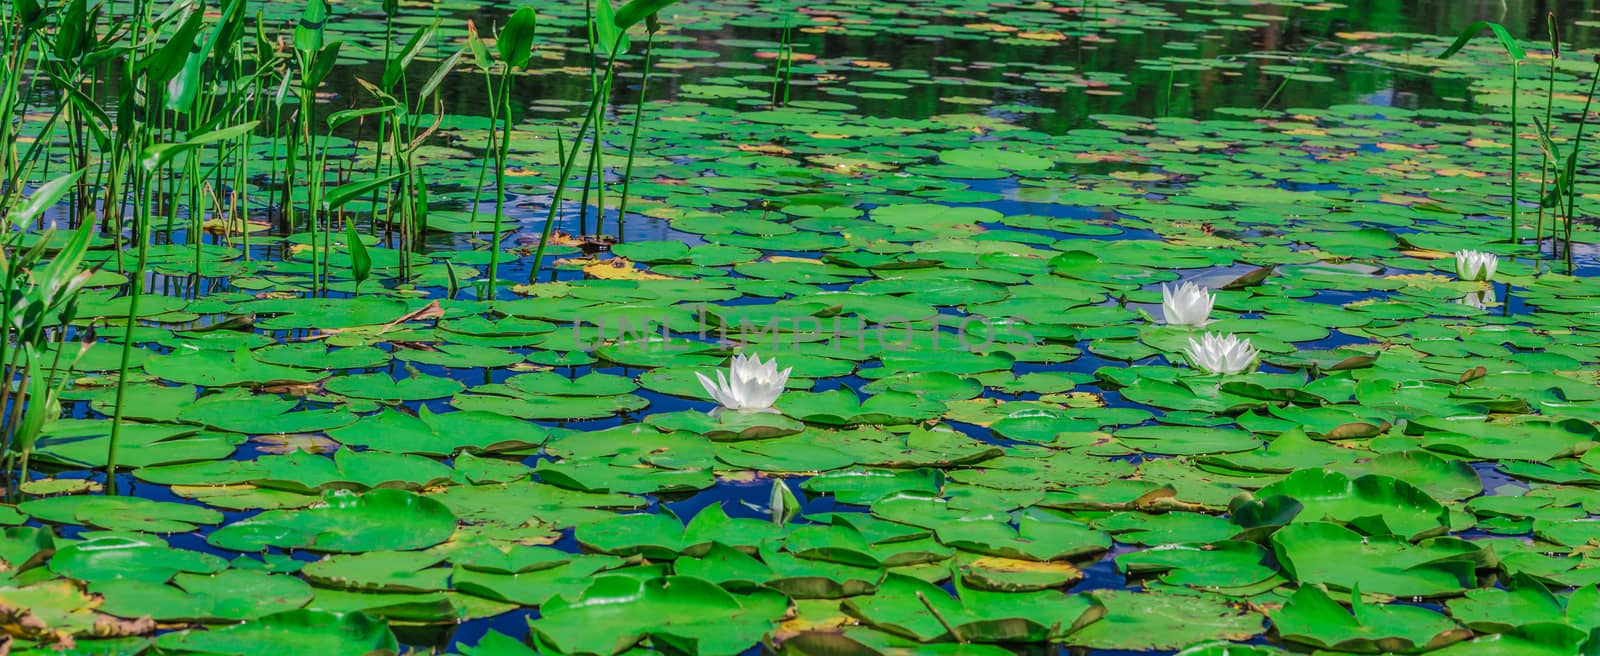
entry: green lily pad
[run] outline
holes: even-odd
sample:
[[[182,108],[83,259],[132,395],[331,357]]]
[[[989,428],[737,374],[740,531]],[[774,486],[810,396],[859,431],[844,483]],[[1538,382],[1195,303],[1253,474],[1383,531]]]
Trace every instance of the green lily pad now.
[[[258,551],[269,546],[349,553],[356,553],[388,549],[417,549],[435,545],[449,538],[456,526],[455,517],[445,505],[433,499],[398,490],[375,490],[361,495],[334,490],[325,495],[324,504],[301,510],[272,510],[228,525],[210,534],[206,541],[214,546],[241,551]]]
[[[383,622],[362,613],[339,613],[311,610],[292,610],[265,616],[245,623],[205,630],[191,630],[165,634],[156,640],[160,648],[177,653],[224,653],[250,656],[276,654],[287,648],[303,652],[343,656],[360,656],[376,652],[398,652],[396,637]]]
[[[1272,535],[1271,544],[1286,576],[1302,585],[1322,584],[1335,589],[1346,589],[1357,582],[1368,592],[1397,596],[1440,597],[1456,596],[1475,586],[1478,548],[1464,541],[1452,538],[1436,538],[1413,545],[1399,538],[1385,537],[1367,537],[1335,524],[1315,522],[1289,524]]]
[[[1247,526],[1255,525],[1273,510],[1298,505],[1300,509],[1292,517],[1295,522],[1334,522],[1346,524],[1369,535],[1381,536],[1394,535],[1413,541],[1447,532],[1450,526],[1449,513],[1441,504],[1420,490],[1399,479],[1373,474],[1352,478],[1338,472],[1304,469],[1259,489],[1256,499],[1239,504],[1232,509],[1236,521]]]
[[[783,613],[785,605],[765,596],[736,597],[709,581],[683,576],[643,580],[625,576],[600,576],[579,594],[569,599],[555,598],[541,606],[540,618],[529,624],[544,643],[569,654],[596,654],[607,656],[625,651],[645,638],[678,650],[712,656],[737,654],[756,643]]]
[[[873,595],[847,599],[842,606],[845,612],[876,628],[920,642],[976,642],[983,643],[1060,641],[1100,619],[1107,610],[1098,600],[1088,595],[1068,595],[1053,591],[1014,593],[988,592],[967,587],[957,580],[957,599],[935,586],[916,578],[890,573]]]
[[[1449,618],[1429,609],[1399,605],[1381,605],[1364,603],[1358,590],[1351,593],[1352,610],[1347,611],[1318,586],[1302,586],[1271,618],[1279,633],[1287,639],[1319,648],[1348,652],[1410,653],[1433,650],[1470,637],[1471,633]]]
[[[1148,650],[1155,649],[1173,649],[1205,640],[1221,639],[1242,641],[1265,631],[1263,617],[1251,612],[1243,612],[1227,604],[1208,599],[1168,594],[1101,590],[1092,595],[1106,607],[1104,618],[1067,638],[1067,644],[1098,649]]]
[[[60,548],[49,559],[50,570],[62,575],[86,581],[100,581],[124,579],[157,584],[168,581],[180,573],[213,574],[226,569],[227,562],[212,554],[171,548],[158,539],[117,534],[97,537]]]

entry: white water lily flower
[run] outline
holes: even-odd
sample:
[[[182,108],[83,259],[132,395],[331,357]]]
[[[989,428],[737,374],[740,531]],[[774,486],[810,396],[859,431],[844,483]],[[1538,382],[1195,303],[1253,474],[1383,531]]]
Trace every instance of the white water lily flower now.
[[[1498,265],[1498,257],[1491,253],[1469,250],[1464,250],[1454,253],[1458,278],[1464,281],[1487,281],[1492,279]]]
[[[1259,353],[1251,344],[1248,338],[1241,338],[1231,333],[1224,337],[1207,332],[1200,341],[1190,337],[1188,348],[1184,350],[1193,366],[1212,374],[1230,375],[1244,372],[1253,366]]]
[[[792,368],[777,371],[775,357],[763,363],[755,353],[747,357],[740,354],[733,357],[727,377],[719,370],[715,383],[703,374],[695,374],[706,391],[725,409],[738,411],[768,411],[783,391]]]
[[[1162,288],[1163,301],[1162,306],[1164,321],[1170,325],[1181,325],[1200,326],[1206,324],[1215,301],[1215,295],[1208,293],[1207,288],[1196,285],[1191,282],[1184,282],[1175,290],[1163,283]]]

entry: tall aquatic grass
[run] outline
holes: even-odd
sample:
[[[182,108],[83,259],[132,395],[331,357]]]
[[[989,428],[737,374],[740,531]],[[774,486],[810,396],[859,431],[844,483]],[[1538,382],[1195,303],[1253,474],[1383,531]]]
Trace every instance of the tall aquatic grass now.
[[[1577,198],[1576,181],[1578,164],[1584,142],[1584,134],[1590,114],[1590,110],[1598,87],[1600,87],[1600,55],[1595,55],[1596,68],[1591,75],[1591,83],[1586,94],[1584,107],[1581,113],[1572,144],[1572,149],[1564,169],[1568,178],[1568,182],[1565,197],[1566,204],[1565,211],[1566,218],[1563,237],[1564,247],[1564,260],[1569,274],[1573,273],[1575,269],[1573,258],[1573,241],[1574,221],[1577,216]]]
[[[629,204],[635,156],[642,124],[642,119],[648,94],[649,83],[652,67],[653,47],[655,36],[660,30],[661,26],[656,15],[652,14],[647,17],[647,36],[643,54],[644,61],[638,96],[632,119],[632,125],[623,177],[621,196],[618,212],[616,237],[619,242],[625,241],[625,226]]]
[[[403,75],[395,74],[396,79],[391,80],[391,71],[403,74],[404,68],[402,62],[409,63],[409,59],[402,55],[398,57],[393,48],[395,21],[401,7],[398,0],[383,0],[384,23],[385,29],[383,46],[384,72],[380,82],[384,91],[392,94],[394,85],[403,80]],[[374,143],[374,173],[381,173],[385,170],[384,163],[385,147],[389,122],[380,119],[377,123],[377,138]],[[437,27],[440,22],[436,20],[431,26],[419,28],[405,50],[409,50],[412,44],[423,40],[426,30]],[[375,207],[378,202],[379,190],[374,189],[371,202]],[[372,222],[372,233],[376,234],[377,222]],[[426,43],[420,43],[416,45],[419,49]]]
[[[532,7],[522,7],[513,14],[496,36],[495,45],[498,61],[488,54],[488,50],[481,38],[473,39],[472,48],[480,67],[485,69],[485,75],[490,76],[489,67],[498,64],[499,74],[495,82],[490,84],[492,111],[501,119],[491,125],[490,144],[495,164],[495,209],[487,277],[488,298],[493,298],[499,283],[498,271],[500,254],[499,241],[504,232],[506,170],[508,162],[511,125],[510,114],[510,87],[513,74],[518,70],[525,69],[531,58],[536,26],[536,17]]]
[[[1561,55],[1559,33],[1553,12],[1548,12],[1546,19],[1551,53],[1549,61],[1546,100],[1543,125],[1552,125],[1557,67]],[[1544,199],[1549,192],[1549,182],[1551,158],[1549,151],[1541,147],[1540,191],[1535,234],[1535,252],[1541,252],[1543,247],[1545,211],[1547,207]],[[1552,243],[1554,240],[1554,220],[1552,216]]]
[[[116,493],[115,477],[117,454],[123,423],[125,394],[140,311],[140,303],[145,293],[152,219],[151,213],[156,174],[180,156],[195,157],[196,151],[208,144],[234,140],[254,129],[258,123],[252,121],[202,134],[182,142],[157,143],[146,146],[140,154],[134,174],[136,263],[129,275],[129,306],[121,348],[112,429],[108,442],[105,472],[107,494]]]
[[[387,142],[375,145],[379,152],[388,152],[387,169],[375,165],[373,172],[391,183],[376,183],[370,191],[375,199],[382,190],[388,190],[391,201],[387,204],[383,220],[379,221],[376,211],[372,214],[373,235],[379,222],[388,227],[388,235],[397,238],[399,249],[406,253],[419,247],[421,234],[427,230],[428,198],[427,187],[415,162],[416,152],[437,129],[443,116],[440,88],[446,76],[463,58],[468,49],[458,49],[443,59],[414,94],[408,94],[403,86],[409,68],[417,55],[433,40],[439,24],[437,20],[419,28],[404,48],[386,60],[383,78],[376,84],[357,77],[358,84],[380,103],[380,110],[359,118],[376,117],[384,127],[381,131]],[[400,276],[407,279],[412,275],[409,256],[400,258]],[[424,127],[417,121],[425,112],[434,115],[434,123]],[[480,179],[487,168],[486,164],[480,168]],[[474,220],[476,207],[481,196],[474,199]],[[346,110],[357,113],[369,110]],[[477,41],[469,37],[469,44]]]
[[[216,280],[207,235],[224,244],[240,238],[246,260],[252,257],[249,189],[256,174],[278,187],[266,207],[277,208],[280,232],[292,238],[309,233],[310,294],[327,295],[334,238],[344,240],[356,293],[372,274],[372,258],[356,231],[358,220],[401,226],[401,247],[415,246],[426,227],[427,188],[414,164],[415,153],[437,128],[418,119],[425,114],[444,115],[438,88],[464,52],[450,54],[416,94],[405,89],[408,66],[433,40],[438,23],[420,28],[402,48],[386,48],[384,77],[369,88],[378,106],[319,113],[317,92],[334,71],[342,44],[326,38],[325,26],[333,7],[325,0],[309,0],[289,40],[271,34],[262,13],[248,14],[248,0],[223,0],[219,3],[134,1],[131,12],[88,0],[16,0],[0,10],[0,256],[0,277],[11,302],[0,305],[0,428],[4,465],[26,467],[39,433],[61,411],[55,400],[77,358],[67,341],[93,338],[94,330],[74,325],[77,293],[98,267],[122,276],[126,315],[109,320],[123,330],[105,467],[108,493],[114,493],[120,442],[126,431],[126,394],[146,296],[155,293],[200,297]],[[370,176],[330,172],[335,131],[354,121],[375,121],[379,128]],[[273,143],[270,161],[252,166],[254,140],[264,135]],[[349,217],[343,209],[352,199],[372,196],[372,211]],[[179,273],[151,274],[152,247],[164,246],[163,263]],[[378,195],[393,197],[387,217],[378,217]],[[399,10],[392,0],[384,8],[391,19]],[[90,255],[89,246],[102,244],[110,249]],[[409,275],[409,260],[401,258],[402,275]]]
[[[1577,189],[1578,169],[1591,108],[1600,80],[1600,54],[1595,57],[1596,70],[1592,73],[1583,108],[1579,116],[1574,135],[1569,142],[1570,150],[1563,156],[1561,147],[1556,143],[1553,107],[1555,92],[1555,80],[1560,53],[1559,34],[1553,13],[1547,13],[1547,27],[1549,31],[1551,50],[1544,121],[1534,119],[1542,154],[1539,220],[1536,226],[1535,242],[1536,250],[1542,251],[1544,236],[1544,217],[1547,209],[1550,214],[1551,257],[1562,259],[1569,273],[1575,270],[1573,259],[1573,222],[1577,215]]]
[[[789,100],[789,82],[792,71],[793,50],[792,37],[793,28],[790,22],[792,14],[786,6],[784,10],[784,23],[781,34],[777,62],[774,69],[771,104],[774,108],[786,105]]]
[[[298,100],[293,144],[298,140],[304,140],[304,156],[299,156],[296,148],[291,145],[290,158],[304,164],[307,196],[307,211],[306,224],[310,231],[313,294],[325,295],[327,284],[327,263],[329,238],[317,211],[326,181],[321,164],[325,161],[325,153],[319,153],[317,139],[319,131],[314,128],[315,92],[330,75],[343,44],[339,41],[327,42],[325,34],[326,24],[331,9],[326,0],[309,0],[307,7],[294,31],[293,48],[298,74],[296,89]],[[288,209],[293,210],[292,199]]]
[[[562,157],[556,186],[551,199],[542,233],[534,252],[529,278],[530,283],[536,282],[542,267],[542,261],[558,218],[572,169],[582,145],[606,97],[599,92],[591,94],[590,102],[584,113],[578,132],[573,138],[573,145]],[[600,90],[609,90],[611,81],[615,74],[616,58],[627,43],[626,32],[632,27],[654,15],[661,9],[673,4],[677,0],[633,0],[616,12],[614,18],[609,23],[614,30],[605,32],[611,39],[604,73],[600,84],[596,88]]]
[[[1518,119],[1518,106],[1520,102],[1518,83],[1521,62],[1526,58],[1526,52],[1501,24],[1479,20],[1463,29],[1452,44],[1438,56],[1442,59],[1446,59],[1458,52],[1479,33],[1486,29],[1492,33],[1505,52],[1512,66],[1511,86],[1510,133],[1511,159],[1510,180],[1510,207],[1508,212],[1510,223],[1510,241],[1514,244],[1518,242],[1519,203],[1518,182],[1519,177],[1518,164],[1519,155],[1518,151],[1520,123]]]
[[[69,326],[76,317],[78,295],[97,268],[84,265],[94,229],[93,222],[83,221],[62,244],[55,229],[30,230],[43,219],[45,212],[66,196],[86,173],[82,168],[37,188],[25,201],[6,214],[0,228],[0,276],[6,302],[0,305],[0,372],[7,384],[0,386],[0,460],[7,475],[17,467],[16,483],[26,482],[30,459],[37,440],[46,425],[60,415],[59,397],[69,379],[60,363],[70,341]],[[68,371],[89,345],[85,343],[68,361]],[[84,331],[89,337],[92,344],[93,331]]]
[[[0,17],[0,195],[0,210],[7,211],[20,193],[20,184],[27,162],[18,158],[17,118],[22,109],[22,82],[26,72],[32,68],[29,64],[35,53],[35,48],[47,24],[48,14],[35,0],[12,0],[10,13]]]
[[[590,109],[597,114],[592,118],[593,138],[585,170],[579,206],[578,231],[580,235],[588,235],[588,215],[591,190],[595,193],[597,210],[596,233],[601,232],[605,214],[604,191],[605,187],[604,140],[605,121],[613,76],[609,74],[613,69],[613,59],[619,51],[624,53],[632,46],[625,34],[614,26],[615,9],[610,0],[585,0],[586,44],[588,52],[591,93],[603,100]],[[600,58],[602,53],[612,53],[607,55],[602,66]]]

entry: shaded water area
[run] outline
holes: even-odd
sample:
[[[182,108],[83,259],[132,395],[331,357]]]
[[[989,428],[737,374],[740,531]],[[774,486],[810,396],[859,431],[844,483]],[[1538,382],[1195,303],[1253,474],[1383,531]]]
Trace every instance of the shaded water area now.
[[[208,79],[216,96],[252,99],[210,127],[259,120],[256,128],[151,168],[151,193],[85,194],[98,220],[85,261],[97,267],[66,326],[42,365],[60,376],[62,417],[40,428],[27,484],[8,478],[0,608],[26,610],[10,653],[412,653],[1175,654],[1202,656],[1307,652],[1579,655],[1600,646],[1595,544],[1600,430],[1600,255],[1590,111],[1600,13],[1594,2],[847,2],[813,3],[681,2],[662,10],[659,34],[634,26],[598,125],[600,156],[583,130],[605,57],[589,50],[585,3],[539,4],[530,63],[511,76],[503,226],[496,241],[494,78],[473,62],[506,56],[491,39],[475,54],[468,40],[504,27],[515,6],[472,3],[333,3],[324,38],[345,43],[325,84],[297,91],[302,2],[245,3],[245,52],[280,54]],[[82,133],[47,118],[65,94],[41,75],[22,80],[18,145],[52,144],[21,179],[32,193],[74,166]],[[759,354],[790,370],[773,412],[722,412],[697,377],[726,373],[732,355]],[[84,89],[118,130],[148,123],[149,142],[183,142],[198,112],[124,115],[124,90],[173,89],[107,69]],[[1516,70],[1488,31],[1445,59],[1455,33],[1477,20],[1504,24],[1527,51]],[[84,155],[95,190],[122,183],[108,146]],[[1244,365],[1230,369],[1206,334],[1249,339]],[[374,81],[407,109],[393,121],[348,113],[380,104]],[[414,30],[436,25],[401,75],[387,70]],[[25,232],[78,225],[66,200]],[[101,485],[120,404],[115,497]],[[1456,263],[1467,250],[1498,255],[1487,276]],[[1208,293],[1163,305],[1163,289],[1183,282]],[[151,238],[144,270],[133,264],[142,219]],[[129,279],[147,285],[130,331]],[[1551,14],[1563,40],[1554,66],[1546,26]],[[154,29],[156,43],[181,29],[177,17]],[[338,189],[395,175],[346,197]]]

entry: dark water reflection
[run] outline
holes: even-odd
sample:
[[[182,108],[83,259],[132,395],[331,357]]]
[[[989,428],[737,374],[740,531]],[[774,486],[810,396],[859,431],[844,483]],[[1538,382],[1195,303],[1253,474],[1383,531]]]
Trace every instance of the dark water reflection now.
[[[1446,80],[1365,64],[1344,64],[1338,55],[1343,46],[1360,43],[1341,36],[1368,32],[1375,43],[1393,42],[1381,35],[1404,34],[1453,35],[1476,20],[1498,21],[1511,27],[1515,36],[1538,42],[1547,41],[1546,14],[1554,12],[1563,43],[1589,48],[1600,38],[1600,27],[1576,24],[1600,20],[1600,4],[1593,0],[1427,0],[1423,1],[1357,0],[1301,6],[1246,2],[1155,2],[1183,23],[1209,24],[1223,17],[1260,22],[1260,27],[1197,33],[1179,29],[1143,29],[1090,43],[1076,38],[1058,46],[1018,46],[985,39],[970,40],[881,34],[868,38],[839,34],[794,33],[795,52],[831,60],[871,60],[887,62],[897,71],[924,71],[937,82],[898,90],[903,100],[818,94],[809,81],[820,68],[796,64],[794,99],[833,99],[854,104],[861,115],[921,119],[963,108],[941,100],[951,96],[976,96],[1000,105],[1015,103],[1053,112],[1024,115],[1023,124],[1053,135],[1080,127],[1089,114],[1166,115],[1207,118],[1220,107],[1259,107],[1276,92],[1275,107],[1323,107],[1347,102],[1411,108],[1465,108],[1466,88],[1464,80]],[[771,75],[773,63],[752,57],[753,50],[722,45],[724,39],[777,41],[781,30],[726,26],[718,30],[683,31],[696,40],[681,46],[718,53],[717,62],[753,63],[750,71],[727,71],[714,64],[654,72],[651,97],[675,98],[683,85],[732,74]],[[524,102],[516,111],[544,114],[557,107],[534,103],[540,99],[582,99],[590,90],[585,76],[538,76],[519,79],[513,93]],[[1048,93],[1016,78],[1043,67],[1068,67],[1081,74],[1113,74],[1119,95],[1090,95],[1071,87]],[[1281,77],[1264,74],[1256,67],[1175,72],[1170,101],[1164,92],[1170,76],[1163,62],[1215,65],[1246,60],[1297,65],[1336,79],[1326,83],[1295,83],[1280,92]],[[481,78],[461,74],[448,82],[446,112],[478,116],[487,105]],[[631,107],[638,86],[618,84],[616,106]],[[488,9],[454,16],[488,22],[504,15],[504,10]],[[564,64],[587,67],[587,55],[574,48]],[[935,17],[954,24],[972,22],[959,15]],[[738,100],[701,100],[737,109]],[[1072,34],[1070,16],[1057,28]],[[347,90],[351,97],[362,96],[353,84]],[[376,65],[364,75],[381,74]],[[582,109],[569,104],[572,115]]]

